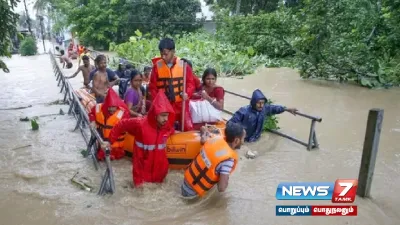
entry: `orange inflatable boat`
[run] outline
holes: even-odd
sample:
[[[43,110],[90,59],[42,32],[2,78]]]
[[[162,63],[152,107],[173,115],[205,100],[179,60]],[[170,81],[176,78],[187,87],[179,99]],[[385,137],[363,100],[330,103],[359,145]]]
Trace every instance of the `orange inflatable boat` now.
[[[170,137],[167,141],[167,145],[166,149],[169,162],[170,169],[185,169],[192,161],[196,157],[200,151],[201,146],[200,139],[200,131],[190,131],[186,132],[182,132],[176,133]],[[75,91],[79,98],[81,103],[84,107],[88,114],[95,105],[96,105],[96,101],[94,96],[88,92],[87,88],[82,88]],[[215,135],[220,135],[225,136],[225,129],[226,121],[221,121],[213,125],[207,125],[208,130]],[[125,138],[124,145],[125,152],[127,156],[132,156],[133,149],[134,143],[134,136],[127,134]]]
[[[190,131],[184,132],[176,133],[170,137],[167,141],[167,145],[166,150],[170,169],[185,169],[199,153],[201,148],[200,137],[200,131]],[[214,135],[218,135],[225,136],[225,129],[226,121],[222,121],[212,125],[207,125],[208,130]],[[127,154],[131,156],[132,154],[134,142],[134,136],[127,134],[125,138],[124,148]]]
[[[85,109],[88,114],[95,105],[96,105],[96,100],[94,96],[95,95],[90,94],[88,89],[84,87],[82,88],[75,91],[75,92],[79,98],[82,105]]]

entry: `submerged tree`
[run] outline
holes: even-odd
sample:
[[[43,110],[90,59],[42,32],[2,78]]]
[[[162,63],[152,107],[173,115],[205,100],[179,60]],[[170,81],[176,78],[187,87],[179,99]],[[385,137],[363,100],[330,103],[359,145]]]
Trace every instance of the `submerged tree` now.
[[[0,3],[0,22],[1,20],[0,27],[0,56],[4,56],[11,57],[10,50],[11,44],[11,40],[16,34],[16,23],[17,25],[19,15],[16,13],[14,13],[14,9],[17,5],[19,1],[20,0],[2,0]],[[3,71],[8,73],[9,71],[7,67],[4,62],[0,59],[0,67]]]

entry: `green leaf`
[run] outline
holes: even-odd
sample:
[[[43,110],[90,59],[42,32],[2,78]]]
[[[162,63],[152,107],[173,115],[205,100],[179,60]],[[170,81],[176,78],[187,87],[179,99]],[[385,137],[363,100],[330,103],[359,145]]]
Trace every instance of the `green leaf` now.
[[[372,87],[372,83],[367,78],[363,77],[362,77],[360,81],[362,86],[368,87]]]
[[[39,125],[35,119],[31,119],[31,126],[33,131],[34,129],[34,131],[39,129]]]
[[[254,56],[255,52],[254,48],[250,46],[247,48],[247,51],[248,55],[253,56]]]
[[[142,37],[142,33],[138,30],[136,30],[135,33],[136,36],[141,37]]]

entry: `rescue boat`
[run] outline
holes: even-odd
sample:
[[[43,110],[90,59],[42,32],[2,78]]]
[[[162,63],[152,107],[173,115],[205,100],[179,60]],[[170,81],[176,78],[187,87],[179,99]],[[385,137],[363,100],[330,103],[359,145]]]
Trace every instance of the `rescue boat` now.
[[[185,169],[199,153],[201,148],[200,137],[200,131],[194,130],[195,131],[182,132],[178,132],[171,136],[167,141],[166,151],[170,169]],[[96,101],[94,96],[88,92],[87,88],[82,88],[75,91],[79,98],[87,113],[89,113],[94,106],[96,105]],[[220,121],[215,124],[211,125],[206,125],[209,132],[214,135],[218,135],[225,136],[224,130],[225,132],[226,121]],[[124,146],[125,152],[127,156],[132,156],[133,149],[134,143],[134,136],[127,134],[125,137]]]
[[[166,145],[166,151],[170,169],[185,169],[199,153],[201,148],[200,137],[200,131],[193,130],[195,131],[180,132],[173,135],[168,138]],[[213,125],[206,125],[209,132],[214,135],[218,135],[225,136],[225,129],[226,121],[220,121]],[[130,156],[132,155],[134,143],[134,135],[126,134],[125,138],[124,147],[126,154]]]

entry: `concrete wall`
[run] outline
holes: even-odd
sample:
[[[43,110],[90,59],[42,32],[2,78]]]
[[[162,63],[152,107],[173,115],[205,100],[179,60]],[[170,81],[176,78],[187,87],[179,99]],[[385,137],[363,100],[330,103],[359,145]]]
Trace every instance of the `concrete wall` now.
[[[203,23],[203,28],[208,32],[214,34],[216,33],[216,23],[213,21],[205,21],[204,25]]]

